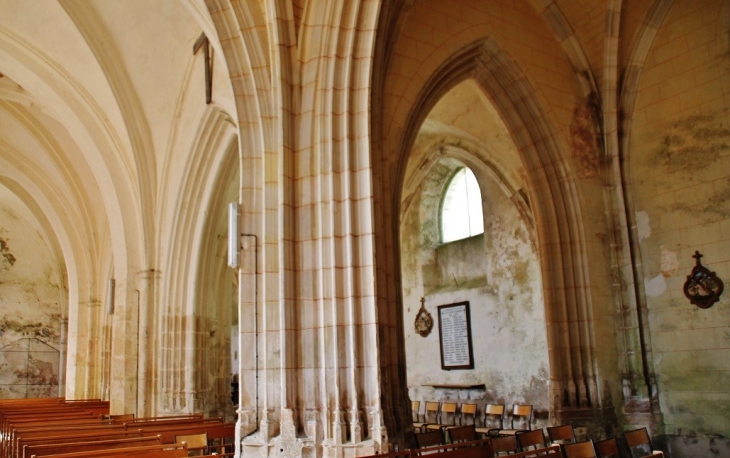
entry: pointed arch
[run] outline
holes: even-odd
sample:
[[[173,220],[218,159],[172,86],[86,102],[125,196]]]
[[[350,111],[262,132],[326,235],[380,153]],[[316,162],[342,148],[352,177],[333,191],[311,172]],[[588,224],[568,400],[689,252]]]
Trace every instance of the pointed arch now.
[[[128,381],[136,379],[135,369],[137,356],[132,345],[128,345],[127,335],[135,335],[132,325],[137,322],[134,295],[136,275],[145,262],[143,223],[140,217],[139,200],[129,196],[139,196],[134,173],[125,159],[129,157],[123,138],[125,134],[118,131],[110,120],[110,114],[116,107],[103,107],[75,76],[42,50],[34,46],[8,29],[0,28],[0,55],[5,65],[5,72],[34,96],[43,110],[56,120],[63,120],[62,124],[72,141],[65,146],[73,149],[78,158],[66,158],[66,167],[81,175],[88,174],[93,178],[87,188],[68,202],[79,213],[89,220],[88,225],[95,228],[84,233],[83,243],[95,250],[91,257],[110,261],[116,280],[116,301],[119,306],[113,318],[115,331],[113,338],[114,354],[126,362],[122,365],[114,365],[111,377],[112,410],[135,404],[136,384]],[[79,381],[85,376],[74,372],[89,368],[73,360],[77,356],[70,351],[68,369],[69,382],[66,389],[84,390],[82,393],[66,393],[70,397],[87,396],[96,389]],[[84,338],[77,341],[77,347],[88,348],[95,335],[86,328],[99,325],[97,317],[83,323],[69,322],[69,339],[76,339],[78,329],[84,329],[78,334]],[[97,279],[94,269],[90,267],[87,284],[77,285],[92,302],[103,296],[104,284]],[[63,185],[76,189],[80,185],[67,175]],[[92,374],[86,382],[92,384],[99,383],[98,374]],[[71,307],[87,305],[71,303]]]
[[[408,153],[422,123],[437,101],[455,85],[469,78],[474,79],[492,101],[512,136],[526,169],[541,258],[549,346],[551,403],[554,410],[598,406],[600,402],[595,372],[594,337],[590,322],[592,316],[585,256],[585,245],[580,208],[574,185],[568,173],[563,151],[548,120],[538,104],[535,92],[525,74],[493,38],[483,38],[457,51],[430,76],[410,110],[398,151],[397,184],[402,182]],[[398,208],[399,193],[391,195],[394,208]]]
[[[230,154],[237,149],[237,132],[231,119],[218,109],[210,108],[200,123],[200,127],[187,155],[180,189],[174,204],[169,237],[169,249],[163,255],[163,269],[166,273],[160,291],[170,292],[169,296],[160,298],[163,310],[155,331],[161,342],[160,360],[153,365],[158,368],[158,409],[163,412],[182,410],[192,412],[199,408],[196,393],[202,388],[197,385],[195,371],[186,371],[181,378],[178,371],[179,361],[187,359],[188,367],[196,367],[195,353],[187,349],[200,347],[195,341],[197,333],[201,332],[196,321],[203,314],[200,308],[200,271],[205,265],[204,253],[217,250],[215,237],[205,238],[210,218],[218,220],[217,215],[211,214],[212,196],[219,193],[218,188],[228,186],[218,179],[226,173],[224,166],[231,166]],[[208,215],[204,219],[199,215]]]

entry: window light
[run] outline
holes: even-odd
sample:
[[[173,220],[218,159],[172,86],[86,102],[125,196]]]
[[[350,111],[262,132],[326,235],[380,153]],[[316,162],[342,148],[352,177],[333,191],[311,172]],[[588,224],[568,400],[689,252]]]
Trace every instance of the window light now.
[[[441,222],[442,244],[474,236],[484,232],[484,225],[481,195],[478,183],[472,171],[465,167],[458,170],[451,179],[444,195],[441,207]]]

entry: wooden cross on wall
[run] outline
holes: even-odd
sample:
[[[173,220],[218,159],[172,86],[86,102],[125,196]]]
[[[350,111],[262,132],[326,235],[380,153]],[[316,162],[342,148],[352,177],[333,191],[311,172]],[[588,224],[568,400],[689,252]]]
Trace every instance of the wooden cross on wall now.
[[[210,104],[212,100],[212,58],[209,40],[203,32],[194,44],[193,49],[194,56],[202,46],[203,47],[204,55],[205,85],[206,87],[206,104]]]

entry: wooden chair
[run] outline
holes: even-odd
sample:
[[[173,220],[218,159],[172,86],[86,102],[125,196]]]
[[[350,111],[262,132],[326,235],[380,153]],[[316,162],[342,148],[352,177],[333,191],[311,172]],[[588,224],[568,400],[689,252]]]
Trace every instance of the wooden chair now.
[[[561,449],[561,446],[556,444],[537,450],[531,450],[520,452],[510,454],[505,456],[511,458],[549,458],[563,458],[563,453]]]
[[[195,434],[181,435],[175,435],[174,443],[179,444],[186,443],[189,455],[190,456],[203,455],[207,453],[208,443],[208,439],[207,432]]]
[[[422,422],[419,422],[419,429],[424,432],[426,425],[431,424],[438,424],[440,403],[436,401],[426,401],[423,415]]]
[[[620,453],[618,445],[616,438],[610,438],[603,440],[599,441],[594,444],[599,458],[606,458],[619,457]]]
[[[623,435],[632,457],[665,457],[662,451],[653,450],[646,427],[624,432]]]
[[[421,448],[439,445],[443,445],[445,441],[444,442],[444,437],[443,432],[440,428],[435,430],[432,430],[415,434],[416,443],[418,448]]]
[[[420,406],[420,401],[411,401],[412,417],[412,421],[414,429],[420,430],[424,423],[421,421]]]
[[[576,441],[573,426],[570,424],[566,424],[564,425],[554,426],[546,428],[549,442],[553,444],[558,444],[575,443]]]
[[[476,426],[476,422],[477,404],[473,403],[463,403],[460,409],[459,424],[464,425],[472,425]]]
[[[448,442],[452,443],[456,443],[472,441],[476,441],[478,438],[474,425],[462,425],[446,428],[445,432],[448,437]]]
[[[596,451],[592,440],[588,440],[586,441],[562,444],[565,458],[597,458]]]
[[[453,444],[440,445],[416,449],[411,451],[411,457],[415,458],[423,456],[428,456],[428,458],[487,458],[492,456],[491,440],[488,438],[479,440]]]
[[[483,435],[495,436],[497,432],[504,428],[504,423],[505,405],[501,404],[487,404],[484,410],[483,427],[479,428],[476,428],[477,433]]]
[[[492,445],[494,457],[500,456],[500,453],[505,453],[510,454],[517,453],[519,449],[516,438],[516,436],[500,436],[492,438]]]
[[[424,426],[425,430],[442,429],[442,428],[456,425],[457,413],[457,408],[458,404],[455,402],[442,402],[439,409],[438,418],[436,423],[429,423]]]
[[[533,410],[533,405],[527,405],[515,404],[512,409],[511,428],[507,429],[501,429],[495,432],[490,431],[489,435],[514,435],[531,430],[531,426]]]
[[[521,432],[516,435],[517,442],[521,451],[526,451],[531,449],[535,449],[544,448],[547,446],[544,435],[542,429],[536,429],[534,430]]]

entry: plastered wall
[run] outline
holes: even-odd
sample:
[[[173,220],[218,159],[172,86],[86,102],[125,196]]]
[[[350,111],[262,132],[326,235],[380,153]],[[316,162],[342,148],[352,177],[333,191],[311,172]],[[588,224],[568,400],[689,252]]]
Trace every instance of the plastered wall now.
[[[0,186],[0,259],[0,398],[17,398],[58,396],[63,352],[61,341],[65,291],[58,263],[44,233],[26,206],[5,188]]]
[[[528,225],[495,181],[483,174],[480,184],[485,215],[485,234],[446,244],[440,244],[439,221],[440,198],[450,176],[462,164],[457,161],[445,160],[438,163],[425,178],[402,219],[401,232],[408,386],[411,399],[420,401],[451,399],[508,404],[532,403],[537,411],[537,424],[543,424],[548,415],[548,375],[547,344],[538,260]],[[438,306],[469,301],[475,369],[443,370],[441,364]],[[432,332],[424,338],[415,331],[414,320],[419,310],[421,297],[425,297],[425,307],[435,320]],[[443,388],[438,385],[466,385],[462,388]]]
[[[634,216],[641,263],[640,272],[649,313],[654,366],[668,442],[677,456],[727,456],[730,452],[729,442],[721,437],[730,435],[730,302],[726,292],[718,303],[706,310],[691,305],[681,289],[696,262],[692,256],[696,250],[703,254],[702,263],[724,280],[726,291],[730,281],[730,118],[728,111],[728,7],[720,2],[705,2],[704,6],[683,0],[675,3],[658,32],[642,73],[634,117],[631,159],[631,185],[635,198]]]

